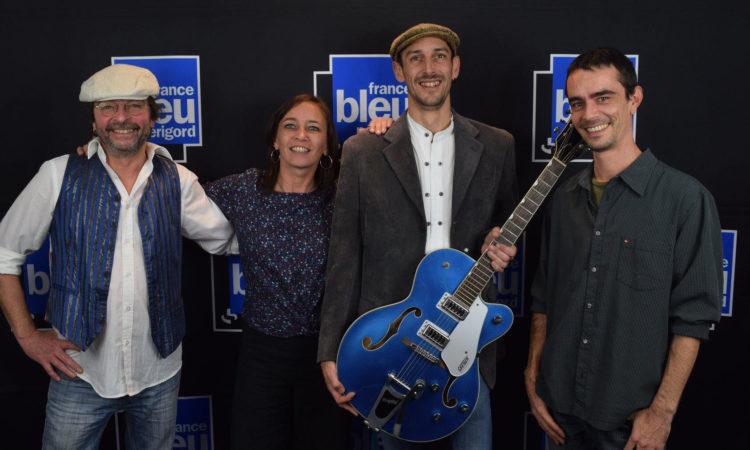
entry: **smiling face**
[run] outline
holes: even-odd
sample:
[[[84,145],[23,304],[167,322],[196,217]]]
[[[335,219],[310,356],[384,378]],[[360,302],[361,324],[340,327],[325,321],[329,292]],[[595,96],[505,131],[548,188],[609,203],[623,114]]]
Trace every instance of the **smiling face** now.
[[[303,102],[296,105],[285,114],[279,123],[273,144],[274,148],[279,151],[279,169],[281,173],[290,170],[311,170],[314,174],[321,156],[328,153],[327,145],[326,116],[316,104],[309,102]]]
[[[407,84],[409,100],[409,107],[426,110],[438,110],[444,107],[450,108],[449,94],[452,82],[458,76],[460,65],[459,56],[453,56],[450,48],[446,42],[436,37],[428,36],[416,41],[402,51],[399,57],[400,62],[393,62],[393,69],[397,80]]]
[[[642,91],[640,86],[636,86],[632,95],[628,98],[624,87],[620,81],[619,72],[612,66],[595,67],[590,70],[577,69],[568,76],[566,87],[571,111],[571,118],[575,127],[593,151],[604,151],[634,145],[632,126],[632,117],[642,100]]]
[[[150,136],[154,122],[150,117],[150,111],[146,100],[113,100],[104,102],[96,102],[93,110],[94,124],[94,132],[98,137],[105,151],[114,157],[129,157],[144,149],[146,142]],[[100,107],[105,106],[108,110],[112,105],[117,105],[117,111],[109,117]]]

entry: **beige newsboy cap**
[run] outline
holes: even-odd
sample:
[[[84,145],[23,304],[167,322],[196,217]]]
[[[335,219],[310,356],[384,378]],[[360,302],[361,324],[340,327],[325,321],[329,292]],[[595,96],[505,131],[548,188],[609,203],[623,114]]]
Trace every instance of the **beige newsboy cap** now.
[[[457,34],[449,28],[441,25],[429,23],[421,23],[410,28],[394,39],[390,48],[390,55],[393,61],[397,61],[401,51],[419,39],[429,36],[433,36],[443,40],[449,45],[454,57],[457,53],[457,49],[460,43],[460,40]]]
[[[90,102],[119,99],[138,100],[157,95],[159,91],[158,81],[151,71],[143,68],[126,64],[114,64],[99,71],[82,83],[79,98],[80,102]]]

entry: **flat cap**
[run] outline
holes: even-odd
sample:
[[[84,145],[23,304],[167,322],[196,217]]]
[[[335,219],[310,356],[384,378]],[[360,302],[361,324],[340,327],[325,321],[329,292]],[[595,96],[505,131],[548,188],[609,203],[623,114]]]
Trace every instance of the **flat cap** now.
[[[421,38],[432,36],[437,37],[445,41],[449,46],[454,56],[456,55],[460,40],[457,34],[447,27],[436,24],[426,23],[421,23],[410,28],[394,39],[390,48],[390,55],[393,61],[397,60],[402,50]]]
[[[159,84],[153,73],[146,69],[128,64],[114,64],[99,71],[82,83],[79,98],[80,102],[90,102],[119,99],[138,100],[158,95],[159,89]]]

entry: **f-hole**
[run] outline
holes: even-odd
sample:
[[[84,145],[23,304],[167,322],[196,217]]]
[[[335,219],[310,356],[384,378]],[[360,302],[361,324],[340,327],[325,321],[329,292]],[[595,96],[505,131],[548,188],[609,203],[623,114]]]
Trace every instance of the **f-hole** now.
[[[416,307],[410,307],[405,310],[392,322],[389,325],[385,335],[380,340],[374,344],[372,344],[372,339],[368,337],[363,338],[362,343],[363,347],[367,350],[375,350],[383,346],[387,340],[397,333],[400,326],[405,317],[413,311],[416,318],[421,316],[421,311]]]
[[[452,385],[457,378],[451,374],[443,390],[442,400],[446,407],[452,408],[457,405],[457,398],[448,398],[448,393],[452,386]]]

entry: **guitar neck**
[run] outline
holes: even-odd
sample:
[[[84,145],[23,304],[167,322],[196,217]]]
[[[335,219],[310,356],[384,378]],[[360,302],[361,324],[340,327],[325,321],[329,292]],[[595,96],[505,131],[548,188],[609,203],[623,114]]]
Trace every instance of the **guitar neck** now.
[[[555,184],[566,167],[564,163],[557,158],[553,157],[529,189],[523,198],[503,225],[499,237],[493,240],[493,244],[504,244],[508,246],[514,245]],[[494,272],[486,250],[480,257],[454,293],[454,297],[468,307],[479,295],[491,278]]]

